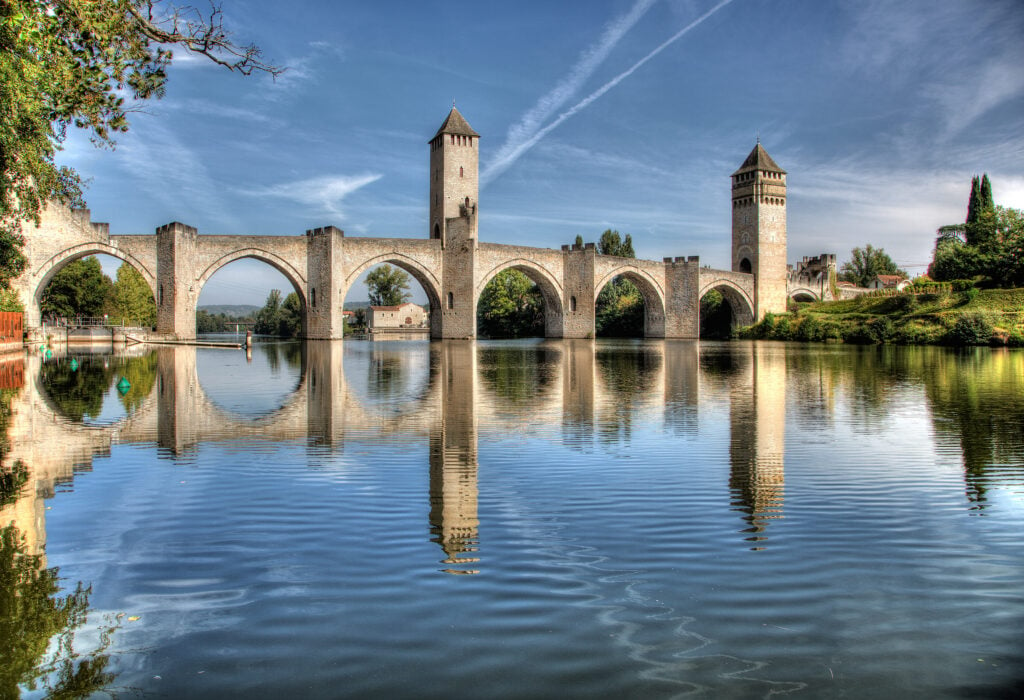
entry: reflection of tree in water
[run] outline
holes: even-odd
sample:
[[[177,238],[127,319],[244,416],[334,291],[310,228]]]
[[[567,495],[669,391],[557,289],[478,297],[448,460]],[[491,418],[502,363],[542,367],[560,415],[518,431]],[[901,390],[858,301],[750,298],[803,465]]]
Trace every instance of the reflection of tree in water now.
[[[265,356],[269,368],[272,373],[276,373],[280,367],[280,361],[279,348],[277,343],[259,343],[255,345]]]
[[[963,457],[968,499],[982,507],[986,500],[986,492],[993,485],[1007,485],[1011,481],[1020,487],[1024,484],[1024,353],[1007,349],[970,348],[956,351],[945,351],[930,362],[922,364],[927,399],[930,405],[937,439],[957,442]]]
[[[1017,484],[1024,482],[1024,370],[1024,356],[1018,350],[975,348],[955,350],[938,347],[875,346],[869,347],[810,350],[799,348],[787,353],[787,363],[801,397],[793,405],[799,419],[818,422],[831,417],[836,394],[843,391],[848,397],[852,415],[858,418],[853,424],[882,426],[889,420],[893,400],[909,385],[923,387],[927,403],[921,410],[930,410],[937,441],[955,444],[963,459],[969,500],[984,504],[986,489],[997,483],[1006,484],[1009,477]]]
[[[620,439],[629,439],[633,417],[638,405],[651,390],[653,381],[663,362],[662,354],[644,346],[638,346],[632,351],[627,347],[615,346],[603,349],[599,347],[595,352],[595,364],[606,394],[603,407],[610,410],[602,412],[602,419],[598,421],[597,432],[600,439],[611,442]]]
[[[750,365],[750,346],[727,344],[710,346],[702,343],[698,362],[700,374],[707,381],[718,380],[722,382],[738,374]],[[707,350],[711,346],[714,350]]]
[[[130,358],[113,356],[85,356],[74,358],[78,364],[77,369],[72,369],[70,358],[44,363],[40,372],[40,380],[48,396],[62,414],[75,421],[81,421],[86,418],[94,419],[101,413],[105,396],[119,381],[122,376],[128,379],[131,385],[128,391],[118,398],[129,414],[140,405],[152,391],[156,379],[157,357],[155,352],[143,356]]]
[[[302,342],[297,341],[295,342],[289,342],[280,344],[281,352],[284,360],[290,369],[301,369],[304,357],[303,346]]]
[[[561,356],[561,352],[543,345],[531,345],[514,344],[482,347],[478,354],[478,373],[481,380],[503,403],[518,406],[533,404],[539,396],[544,395],[555,386]]]
[[[47,697],[73,698],[91,695],[112,682],[116,676],[106,670],[110,657],[105,652],[110,646],[116,625],[108,625],[100,630],[98,647],[86,655],[75,649],[75,631],[86,624],[91,588],[78,583],[73,592],[60,596],[59,568],[44,568],[42,554],[30,554],[26,551],[25,538],[14,523],[0,529],[0,672],[0,698],[17,698],[23,690],[45,692]],[[28,476],[26,466],[19,461],[11,469],[0,468],[0,509],[11,505],[23,495]],[[0,397],[0,433],[6,454],[8,420],[13,392],[4,391]]]
[[[11,400],[22,390],[18,389],[4,389],[0,391],[0,464],[2,464],[6,455],[10,448],[8,433],[8,429],[11,416]]]
[[[108,626],[101,631],[99,649],[85,655],[75,649],[75,631],[86,623],[91,589],[78,583],[73,592],[60,596],[59,568],[42,568],[40,555],[26,554],[22,533],[13,525],[0,529],[0,648],[5,650],[0,656],[0,696],[7,698],[19,697],[21,688],[46,691],[47,697],[84,697],[96,692],[113,681],[116,675],[106,670],[110,657],[104,652],[109,647],[115,626]]]
[[[272,373],[278,373],[282,360],[291,368],[301,368],[303,361],[303,344],[297,340],[292,342],[281,342],[255,343],[255,347],[259,349],[265,356],[269,368]]]
[[[397,354],[387,353],[375,353],[369,358],[368,369],[368,392],[371,397],[384,399],[393,398],[401,394],[405,386],[405,358]]]

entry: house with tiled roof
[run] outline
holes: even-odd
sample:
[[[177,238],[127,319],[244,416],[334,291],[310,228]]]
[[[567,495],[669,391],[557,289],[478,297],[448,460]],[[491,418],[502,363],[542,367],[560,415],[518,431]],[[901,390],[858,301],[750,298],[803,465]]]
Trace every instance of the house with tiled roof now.
[[[877,275],[868,285],[868,289],[893,289],[900,291],[911,285],[911,281],[900,275],[886,275]]]

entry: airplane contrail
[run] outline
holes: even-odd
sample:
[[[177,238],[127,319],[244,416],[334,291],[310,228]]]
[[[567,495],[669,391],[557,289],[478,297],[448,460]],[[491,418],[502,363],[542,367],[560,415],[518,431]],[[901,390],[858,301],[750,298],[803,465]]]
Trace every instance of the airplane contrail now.
[[[607,57],[621,39],[649,9],[656,0],[638,0],[629,12],[608,24],[599,41],[583,54],[566,77],[538,101],[535,106],[525,113],[519,122],[510,127],[504,144],[498,149],[493,161],[485,170],[481,179],[486,182],[514,161],[519,146],[533,137],[546,119],[572,97]]]
[[[494,161],[487,166],[481,178],[481,183],[485,185],[515,162],[519,157],[565,121],[581,111],[631,75],[641,67],[706,20],[723,7],[730,4],[733,0],[723,0],[665,41],[623,72],[600,87],[568,110],[562,113],[551,123],[535,132],[532,136],[510,148],[503,147]]]

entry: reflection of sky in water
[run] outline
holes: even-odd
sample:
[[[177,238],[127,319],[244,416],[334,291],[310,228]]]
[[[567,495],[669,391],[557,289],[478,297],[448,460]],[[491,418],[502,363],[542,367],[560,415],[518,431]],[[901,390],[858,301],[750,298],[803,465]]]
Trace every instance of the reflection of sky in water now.
[[[366,409],[383,408],[390,414],[416,409],[424,394],[429,390],[430,341],[397,341],[345,341],[344,352],[344,368],[346,389],[354,394],[361,405]]]
[[[124,419],[128,414],[120,400],[120,395],[116,386],[121,377],[119,374],[112,378],[112,386],[103,394],[102,407],[98,415],[94,416],[85,415],[82,422],[87,425],[110,425]]]
[[[137,617],[115,634],[117,685],[168,697],[292,694],[300,681],[307,696],[433,696],[486,683],[489,696],[656,697],[765,697],[806,688],[801,697],[856,696],[868,687],[887,697],[1000,697],[1019,676],[1022,500],[1022,354],[984,351],[972,356],[941,349],[803,347],[783,344],[582,343],[346,343],[309,353],[308,368],[346,393],[345,399],[298,406],[325,411],[323,420],[306,421],[318,440],[240,439],[202,425],[195,443],[190,421],[166,422],[158,439],[179,438],[162,449],[126,440],[101,449],[46,506],[46,554],[68,582],[91,582],[96,609]],[[257,345],[250,365],[241,350],[198,350],[199,388],[222,406],[265,412],[288,400],[302,370],[287,343]],[[457,556],[480,576],[447,576]],[[176,369],[165,353],[160,372]]]
[[[301,378],[301,365],[297,356],[290,362],[288,352],[298,349],[298,342],[277,342],[255,343],[249,361],[243,349],[197,348],[196,355],[197,371],[201,388],[209,400],[223,409],[242,416],[259,416],[271,413],[283,406],[298,386]]]

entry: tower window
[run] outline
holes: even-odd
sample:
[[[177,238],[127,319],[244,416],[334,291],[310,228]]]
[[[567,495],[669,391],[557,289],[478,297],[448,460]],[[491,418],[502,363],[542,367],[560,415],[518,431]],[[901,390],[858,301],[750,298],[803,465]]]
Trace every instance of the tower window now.
[[[752,264],[748,258],[743,258],[740,263],[740,272],[748,274],[752,272]]]
[[[570,299],[570,309],[573,313],[577,310],[577,300],[575,296],[571,296]]]
[[[436,239],[440,239],[441,236],[440,231],[439,224],[435,223],[433,230],[433,238]]]
[[[460,178],[464,177],[464,170],[463,166],[460,166]]]
[[[311,288],[311,306],[315,308],[316,306],[316,295],[315,288]]]
[[[447,307],[450,311],[454,306],[454,298],[452,292],[447,292]]]

